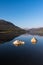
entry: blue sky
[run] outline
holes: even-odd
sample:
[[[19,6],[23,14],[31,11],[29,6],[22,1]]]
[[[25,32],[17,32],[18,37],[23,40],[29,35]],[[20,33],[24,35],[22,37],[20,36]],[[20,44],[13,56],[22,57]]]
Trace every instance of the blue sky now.
[[[0,0],[0,19],[3,19],[9,21],[13,23],[17,26],[24,28],[32,28],[36,27],[34,28],[39,27],[43,27],[43,0]]]

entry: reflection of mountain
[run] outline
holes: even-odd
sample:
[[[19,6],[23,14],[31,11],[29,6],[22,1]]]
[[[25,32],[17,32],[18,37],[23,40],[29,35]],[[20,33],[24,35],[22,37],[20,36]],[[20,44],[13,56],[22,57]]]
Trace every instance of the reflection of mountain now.
[[[6,36],[6,39],[0,38],[0,44],[3,43],[8,42],[12,40],[17,37],[19,36],[14,36],[8,39]]]
[[[17,36],[25,33],[25,30],[20,28],[16,26],[11,23],[4,20],[0,20],[0,39],[1,41],[8,40],[14,38],[14,36]]]

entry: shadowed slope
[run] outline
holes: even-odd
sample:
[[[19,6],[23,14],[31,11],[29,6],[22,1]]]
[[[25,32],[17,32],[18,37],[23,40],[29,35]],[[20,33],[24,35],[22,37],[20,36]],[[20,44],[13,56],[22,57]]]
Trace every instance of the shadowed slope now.
[[[4,41],[5,39],[5,41],[11,39],[15,36],[18,36],[25,33],[25,30],[22,29],[9,22],[4,20],[0,20],[0,41]]]

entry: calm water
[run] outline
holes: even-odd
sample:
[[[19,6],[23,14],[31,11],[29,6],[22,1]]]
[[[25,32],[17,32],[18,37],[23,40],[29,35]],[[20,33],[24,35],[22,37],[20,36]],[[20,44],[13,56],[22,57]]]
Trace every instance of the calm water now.
[[[36,44],[32,44],[31,41],[31,40],[33,36],[32,35],[28,35],[24,34],[24,35],[19,36],[8,42],[3,42],[5,43],[0,44],[0,63],[6,64],[4,63],[8,64],[12,64],[11,63],[15,65],[19,64],[20,65],[43,65],[43,36],[37,36],[39,35],[35,36],[37,39],[38,40]],[[13,42],[16,40],[21,40],[25,42],[25,44],[20,46],[17,46],[13,45]]]

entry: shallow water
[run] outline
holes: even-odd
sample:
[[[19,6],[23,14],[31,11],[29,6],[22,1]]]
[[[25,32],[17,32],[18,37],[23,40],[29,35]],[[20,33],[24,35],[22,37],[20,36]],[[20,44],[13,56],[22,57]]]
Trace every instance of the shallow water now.
[[[34,37],[36,37],[37,41],[38,39],[37,43],[33,44],[32,45],[31,40],[33,37],[33,35],[24,34],[24,35],[19,36],[8,42],[4,42],[3,44],[0,44],[0,63],[6,64],[4,63],[8,64],[12,64],[10,63],[17,65],[17,64],[22,65],[43,65],[43,36],[41,36],[35,35]],[[12,43],[16,40],[20,40],[25,42],[25,44],[24,45],[16,46]]]

